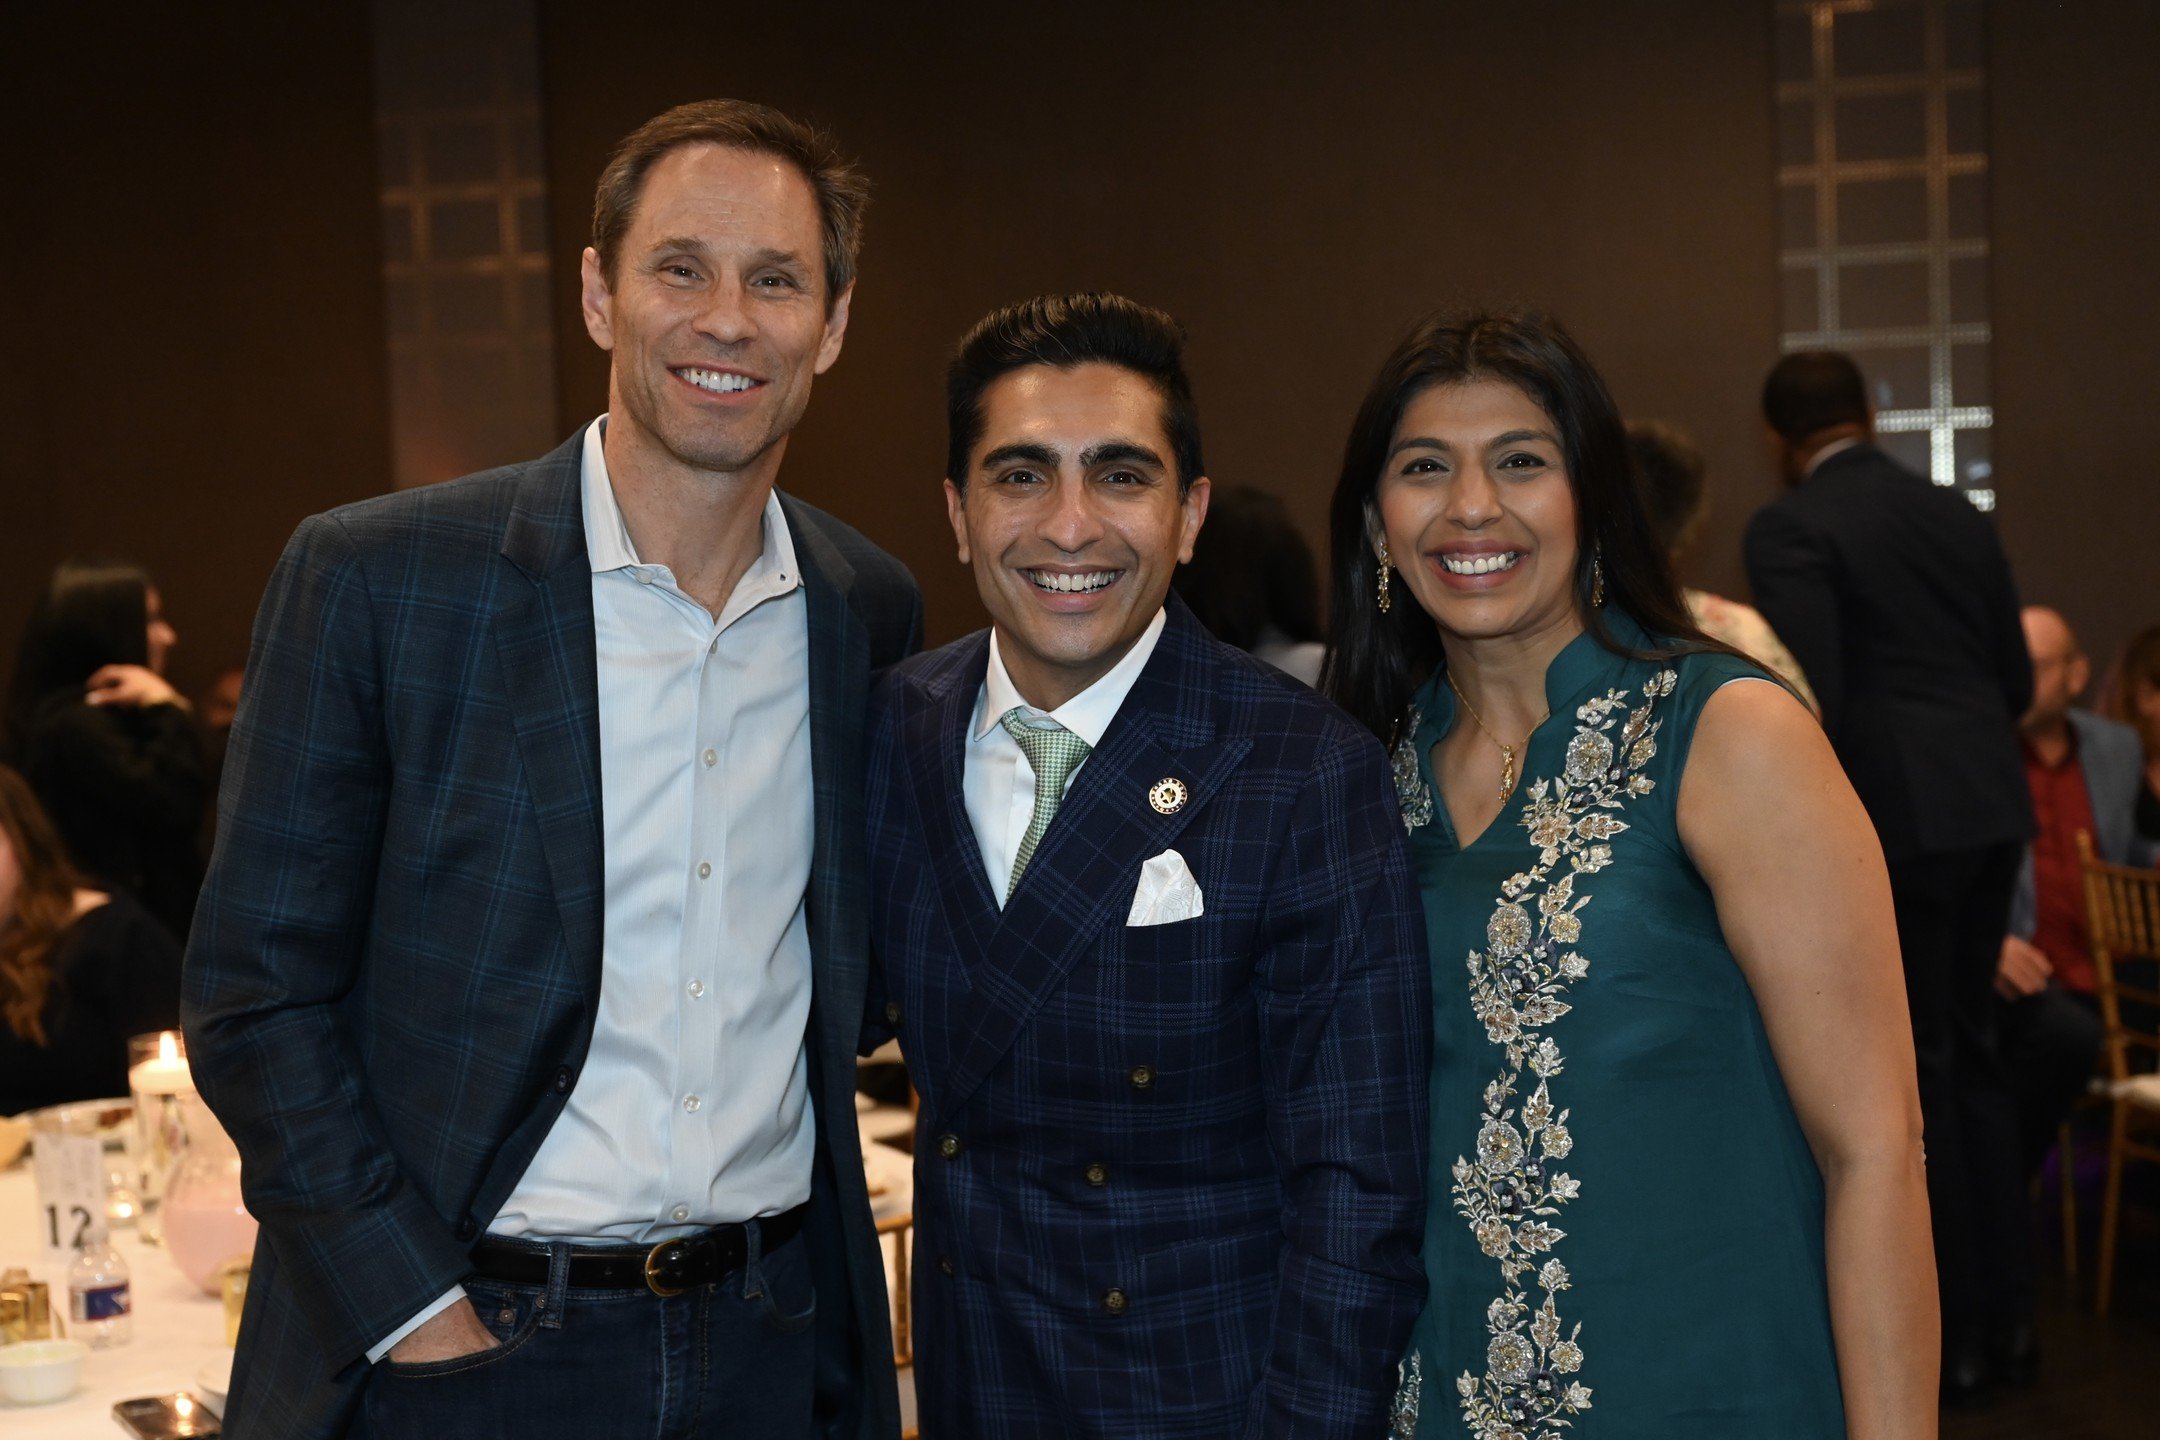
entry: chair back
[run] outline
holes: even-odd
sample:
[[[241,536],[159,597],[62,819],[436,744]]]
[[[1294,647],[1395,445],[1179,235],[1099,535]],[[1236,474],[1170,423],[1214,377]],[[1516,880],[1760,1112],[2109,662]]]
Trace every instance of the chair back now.
[[[2152,1071],[2160,1057],[2160,872],[2106,863],[2095,857],[2090,835],[2082,831],[2077,835],[2088,927],[2097,980],[2097,994],[2106,1031],[2105,1054],[2109,1078],[2118,1084],[2136,1074]]]

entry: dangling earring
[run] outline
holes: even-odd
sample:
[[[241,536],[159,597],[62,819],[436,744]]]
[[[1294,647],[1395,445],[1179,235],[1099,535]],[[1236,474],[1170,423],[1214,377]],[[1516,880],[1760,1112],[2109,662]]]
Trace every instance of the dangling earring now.
[[[1390,564],[1389,553],[1383,537],[1378,542],[1377,550],[1378,566],[1377,589],[1377,608],[1383,615],[1390,612],[1392,603],[1390,589]]]
[[[1593,558],[1591,582],[1591,602],[1594,608],[1602,608],[1605,603],[1605,587],[1600,555],[1593,551]]]

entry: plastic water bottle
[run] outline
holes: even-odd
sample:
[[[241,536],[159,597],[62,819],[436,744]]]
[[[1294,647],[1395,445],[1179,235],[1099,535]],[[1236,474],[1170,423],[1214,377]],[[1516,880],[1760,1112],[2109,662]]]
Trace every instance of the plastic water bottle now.
[[[97,1349],[125,1343],[130,1337],[131,1297],[128,1268],[123,1258],[107,1241],[97,1239],[84,1247],[71,1265],[68,1277],[70,1317],[74,1337]]]

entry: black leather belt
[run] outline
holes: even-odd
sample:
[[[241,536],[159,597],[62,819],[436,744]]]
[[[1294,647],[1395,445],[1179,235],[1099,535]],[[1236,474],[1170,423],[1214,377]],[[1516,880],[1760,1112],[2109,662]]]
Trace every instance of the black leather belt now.
[[[730,1223],[651,1246],[571,1250],[567,1287],[578,1289],[645,1289],[664,1297],[721,1280],[744,1264],[748,1250],[745,1224]],[[550,1256],[544,1244],[484,1237],[470,1252],[476,1276],[506,1284],[542,1286],[548,1283]],[[760,1227],[761,1251],[769,1253],[799,1234],[808,1204],[752,1222]]]

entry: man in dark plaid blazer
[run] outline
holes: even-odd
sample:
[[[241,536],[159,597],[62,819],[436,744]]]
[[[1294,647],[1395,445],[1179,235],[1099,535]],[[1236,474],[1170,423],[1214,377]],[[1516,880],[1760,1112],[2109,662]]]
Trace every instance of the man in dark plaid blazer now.
[[[1387,762],[1377,745],[1318,695],[1209,637],[1167,587],[1204,517],[1208,489],[1174,321],[1115,296],[1043,297],[990,316],[964,341],[951,369],[948,503],[962,560],[971,564],[994,627],[897,667],[875,690],[869,782],[875,937],[886,1006],[921,1098],[916,1165],[914,1323],[921,1430],[926,1437],[1376,1437],[1385,1431],[1403,1343],[1421,1300],[1430,1003],[1427,959]]]
[[[234,1440],[380,1435],[897,1437],[882,1258],[868,1206],[851,1095],[869,975],[862,741],[870,671],[916,648],[921,602],[906,571],[843,524],[772,490],[785,440],[845,330],[861,183],[817,135],[762,107],[711,101],[663,115],[629,138],[607,171],[583,278],[587,326],[613,357],[609,413],[544,459],[351,506],[303,522],[278,566],[260,613],[223,787],[219,846],[187,959],[184,1012],[195,1078],[242,1151],[246,1202],[262,1223],[225,1424]]]

